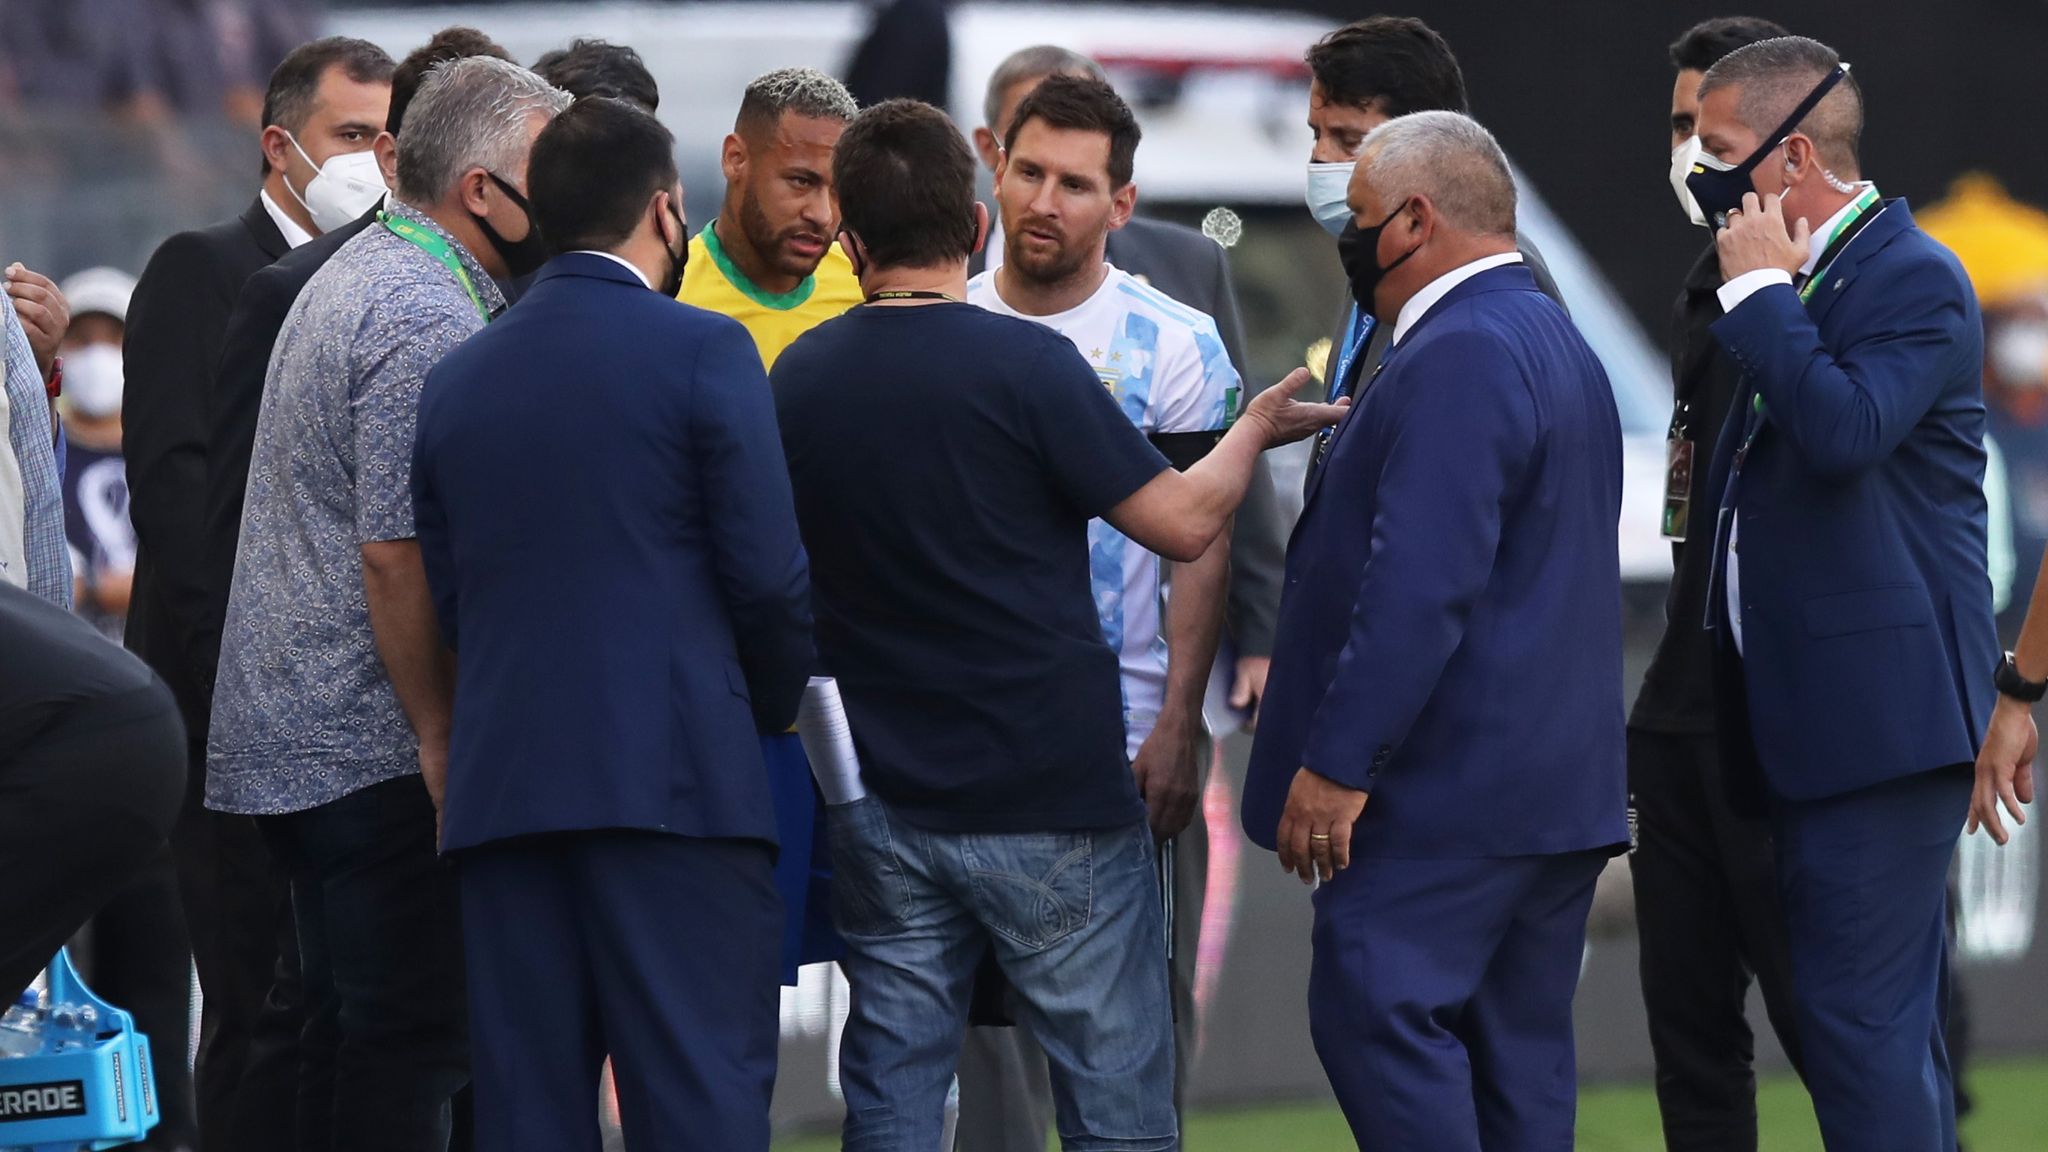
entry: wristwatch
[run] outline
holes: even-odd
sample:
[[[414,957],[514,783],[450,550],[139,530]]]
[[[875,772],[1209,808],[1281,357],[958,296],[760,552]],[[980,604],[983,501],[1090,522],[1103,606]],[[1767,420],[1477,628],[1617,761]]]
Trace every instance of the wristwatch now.
[[[51,372],[46,382],[46,391],[48,399],[55,400],[59,398],[62,392],[63,370],[63,361],[61,357],[57,357],[52,360]]]
[[[2037,703],[2048,695],[2048,681],[2030,681],[2024,678],[2018,670],[2014,653],[2006,651],[1994,675],[1994,684],[1999,693],[2024,703],[2031,704]]]

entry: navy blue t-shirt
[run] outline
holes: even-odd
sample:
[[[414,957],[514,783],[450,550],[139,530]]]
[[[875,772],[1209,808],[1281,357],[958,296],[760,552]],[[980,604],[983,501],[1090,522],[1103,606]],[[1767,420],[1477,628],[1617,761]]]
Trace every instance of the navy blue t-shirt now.
[[[1068,340],[1048,328],[960,303],[905,307],[862,306],[805,333],[779,358],[771,377],[803,537],[811,563],[816,642],[826,673],[838,679],[867,787],[913,824],[944,831],[1022,832],[1111,827],[1145,815],[1125,755],[1118,659],[1102,638],[1090,582],[1087,525],[1169,467],[1115,404],[1094,371]]]

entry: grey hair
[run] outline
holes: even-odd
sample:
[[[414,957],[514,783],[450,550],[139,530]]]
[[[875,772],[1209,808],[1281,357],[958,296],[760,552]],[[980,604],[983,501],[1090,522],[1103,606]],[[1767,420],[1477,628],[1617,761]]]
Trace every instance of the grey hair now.
[[[1432,110],[1399,117],[1385,122],[1365,138],[1358,163],[1384,210],[1394,211],[1417,195],[1425,196],[1449,226],[1479,235],[1514,236],[1516,228],[1516,190],[1506,157],[1491,132],[1470,118],[1457,112]]]
[[[1003,60],[988,80],[984,102],[984,124],[993,132],[1002,133],[1007,127],[996,123],[1002,112],[1003,97],[1011,88],[1024,81],[1039,80],[1055,75],[1084,76],[1107,83],[1106,74],[1098,62],[1085,54],[1055,45],[1037,45],[1018,50]]]
[[[1763,142],[1841,61],[1839,53],[1819,42],[1805,37],[1785,36],[1755,42],[1730,53],[1706,72],[1697,94],[1703,100],[1712,92],[1726,88],[1738,89],[1736,118]],[[1822,166],[1832,174],[1855,180],[1860,172],[1859,147],[1863,121],[1863,103],[1859,85],[1852,74],[1843,78],[1795,128],[1813,141]]]
[[[802,117],[847,122],[860,112],[856,100],[842,82],[816,69],[793,67],[772,71],[756,78],[746,88],[736,120],[736,130],[773,124],[786,112]]]
[[[531,141],[530,122],[535,115],[550,120],[570,105],[572,97],[521,66],[495,57],[471,56],[444,62],[428,72],[405,116],[397,142],[398,195],[416,206],[436,203],[449,193],[464,173],[480,167],[511,180],[524,169]]]

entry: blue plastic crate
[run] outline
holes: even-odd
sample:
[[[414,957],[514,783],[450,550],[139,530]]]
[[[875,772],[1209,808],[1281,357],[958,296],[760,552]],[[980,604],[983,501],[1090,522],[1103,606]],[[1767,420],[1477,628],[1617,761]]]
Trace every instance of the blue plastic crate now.
[[[48,1003],[90,1005],[98,1012],[98,1029],[90,1043],[64,1052],[45,1050],[33,1055],[0,1060],[0,1152],[76,1152],[112,1148],[141,1140],[161,1119],[147,1038],[135,1031],[132,1016],[98,998],[81,981],[66,952],[60,951],[48,970]]]

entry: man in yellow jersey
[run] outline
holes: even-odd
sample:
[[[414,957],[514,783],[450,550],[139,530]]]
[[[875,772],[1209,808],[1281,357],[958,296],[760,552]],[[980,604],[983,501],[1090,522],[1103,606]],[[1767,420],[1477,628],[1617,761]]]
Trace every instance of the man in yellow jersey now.
[[[839,217],[831,180],[833,149],[858,107],[843,83],[814,69],[791,68],[765,73],[747,86],[732,133],[723,142],[722,165],[727,184],[719,217],[691,240],[678,300],[737,319],[751,335],[766,368],[804,332],[862,302],[863,297],[847,256],[835,241]],[[834,959],[839,953],[825,896],[822,852],[812,868],[817,809],[808,762],[794,732],[763,736],[762,746],[774,794],[781,847],[775,873],[787,916],[782,979],[793,986],[799,964]]]
[[[847,257],[834,241],[839,221],[831,181],[832,150],[858,107],[843,83],[811,68],[789,68],[766,73],[747,86],[732,133],[725,138],[721,158],[727,189],[718,219],[692,239],[679,300],[736,318],[752,334],[766,368],[803,332],[861,302],[861,292]]]

